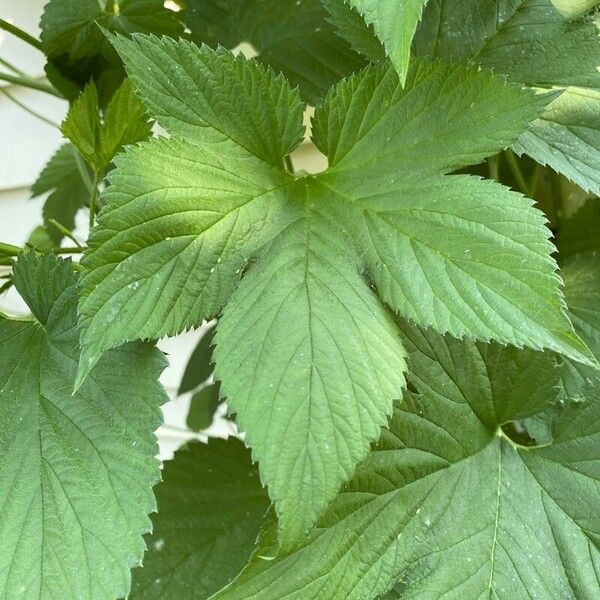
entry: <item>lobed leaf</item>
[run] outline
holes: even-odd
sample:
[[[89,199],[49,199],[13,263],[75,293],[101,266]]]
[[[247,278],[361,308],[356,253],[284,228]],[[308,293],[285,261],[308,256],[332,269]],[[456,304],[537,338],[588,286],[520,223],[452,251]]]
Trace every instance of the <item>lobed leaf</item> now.
[[[507,437],[500,425],[524,410],[539,410],[541,395],[528,393],[531,387],[530,373],[542,368],[555,383],[557,374],[548,355],[521,357],[519,351],[457,341],[405,326],[405,343],[409,352],[412,383],[415,389],[396,410],[381,439],[321,521],[308,542],[292,554],[265,561],[272,540],[272,525],[268,524],[250,564],[231,585],[213,597],[220,600],[264,598],[372,598],[390,592],[385,598],[446,598],[593,597],[599,585],[598,566],[600,559],[600,515],[595,507],[600,477],[598,398],[591,395],[584,404],[570,405],[553,422],[553,441],[547,447],[521,447]]]
[[[453,0],[431,0],[426,7],[421,25],[415,37],[414,51],[417,55],[462,60],[468,59],[534,88],[556,88],[565,90],[562,96],[549,105],[545,113],[519,139],[514,147],[517,152],[526,153],[539,163],[546,164],[563,174],[586,190],[600,194],[600,178],[597,167],[600,162],[600,124],[596,116],[600,106],[600,74],[597,68],[600,63],[600,44],[597,24],[586,16],[573,20],[559,13],[550,0],[498,0],[482,3]]]
[[[131,579],[129,569],[140,562],[144,548],[142,535],[150,529],[148,514],[156,507],[151,489],[160,476],[154,431],[161,422],[160,406],[167,398],[157,380],[165,360],[152,346],[137,342],[106,354],[77,393],[71,394],[79,357],[76,305],[76,281],[70,262],[59,260],[50,254],[40,257],[30,253],[21,255],[14,269],[14,284],[35,315],[31,320],[0,319],[0,417],[4,425],[0,433],[0,451],[4,457],[0,469],[0,502],[3,506],[0,535],[8,550],[0,555],[0,596],[7,599],[21,597],[107,600],[128,595]]]

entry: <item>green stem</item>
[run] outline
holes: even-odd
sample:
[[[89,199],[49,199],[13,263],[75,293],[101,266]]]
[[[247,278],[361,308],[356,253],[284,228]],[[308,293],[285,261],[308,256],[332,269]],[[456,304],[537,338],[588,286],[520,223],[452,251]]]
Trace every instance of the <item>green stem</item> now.
[[[70,239],[75,243],[77,247],[82,248],[82,245],[69,230],[56,220],[51,218],[49,222],[65,236]]]
[[[286,169],[289,173],[294,174],[294,169],[291,158],[288,154],[284,158],[284,162]]]
[[[89,227],[90,231],[93,228],[95,220],[96,206],[98,195],[98,176],[94,176],[93,184],[91,196],[89,210]]]
[[[488,166],[489,174],[490,178],[496,181],[499,181],[500,175],[500,155],[496,155],[488,158]]]
[[[18,27],[14,25],[3,19],[0,19],[0,28],[14,35],[35,48],[41,51],[42,47],[41,41],[37,39]]]
[[[516,181],[520,191],[527,196],[531,196],[530,192],[529,187],[521,170],[518,162],[516,157],[514,153],[511,149],[507,149],[505,152],[506,159],[510,169]]]
[[[83,158],[79,152],[75,147],[72,147],[75,157],[76,164],[79,172],[91,198],[94,188],[94,182],[90,175],[90,173]]]
[[[535,166],[534,170],[529,182],[529,189],[531,193],[532,199],[535,195],[539,181],[541,173],[541,166],[538,162]]]
[[[32,78],[27,76],[16,76],[4,73],[0,73],[0,79],[17,85],[40,91],[42,91],[62,99],[63,97],[60,93],[47,83]]]
[[[0,65],[1,65],[7,68],[17,75],[20,76],[25,76],[25,73],[19,69],[14,65],[4,59],[0,58]]]
[[[3,254],[11,256],[18,256],[23,249],[22,247],[17,246],[10,244],[0,242],[0,254]]]
[[[46,117],[30,108],[13,96],[6,90],[0,87],[0,93],[4,94],[5,96],[18,106],[33,116],[50,125],[58,129],[60,128],[59,125]]]
[[[58,247],[53,249],[54,254],[80,254],[85,252],[87,248],[81,245],[76,247]]]

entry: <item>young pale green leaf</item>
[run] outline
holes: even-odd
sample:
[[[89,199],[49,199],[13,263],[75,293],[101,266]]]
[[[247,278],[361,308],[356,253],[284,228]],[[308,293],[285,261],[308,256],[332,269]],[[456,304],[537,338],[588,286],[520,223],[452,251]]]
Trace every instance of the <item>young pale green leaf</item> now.
[[[9,599],[16,598],[112,600],[129,594],[130,568],[140,562],[144,548],[142,535],[150,529],[149,512],[156,508],[151,488],[160,476],[154,432],[161,420],[159,407],[167,398],[157,380],[165,360],[152,346],[137,342],[106,354],[77,393],[71,394],[79,357],[76,305],[76,281],[70,262],[59,260],[51,254],[40,257],[30,253],[21,255],[14,269],[14,283],[34,314],[34,320],[0,320],[0,416],[3,426],[0,432],[0,451],[3,457],[0,472],[0,536],[8,551],[0,553],[0,596]]]
[[[352,72],[364,66],[364,59],[352,51],[346,42],[335,35],[320,0],[238,0],[234,2],[227,0],[187,0],[187,21],[195,41],[202,42],[214,47],[220,44],[231,49],[242,42],[250,43],[258,53],[257,60],[284,74],[293,86],[298,86],[303,98],[314,104],[321,100],[331,86]]]
[[[75,217],[78,211],[89,202],[92,191],[92,175],[88,166],[72,145],[67,143],[62,146],[50,159],[31,188],[32,199],[48,192],[50,193],[44,204],[43,215],[46,230],[55,244],[59,244],[63,237],[63,233],[50,223],[50,219],[55,220],[71,232],[75,225]]]
[[[101,120],[97,89],[93,83],[87,86],[71,107],[61,127],[62,132],[73,144],[98,176],[108,167],[116,154],[121,151],[124,145],[131,144],[147,139],[150,135],[151,127],[145,107],[135,95],[129,80],[125,80],[112,97]]]
[[[553,423],[553,440],[548,447],[520,447],[506,437],[499,425],[525,411],[539,409],[542,392],[531,394],[533,372],[546,392],[547,403],[553,401],[550,391],[557,376],[550,356],[530,353],[526,360],[515,348],[494,348],[440,337],[405,326],[405,341],[410,357],[412,385],[416,388],[396,411],[387,430],[304,546],[287,556],[265,561],[272,544],[272,525],[268,526],[247,569],[228,587],[215,596],[215,600],[278,598],[298,599],[375,598],[395,587],[387,598],[417,599],[430,598],[593,598],[600,584],[597,568],[600,560],[600,514],[596,500],[600,477],[600,399],[595,396],[565,409]]]
[[[258,461],[280,519],[280,542],[282,550],[289,550],[302,539],[335,494],[352,473],[357,462],[367,454],[370,442],[376,439],[404,385],[404,352],[395,326],[361,275],[353,246],[345,237],[332,235],[340,221],[327,199],[327,191],[314,184],[306,187],[306,198],[298,197],[297,202],[303,202],[306,216],[279,235],[244,278],[220,317],[215,338],[216,376],[222,380],[222,390]]]
[[[239,280],[247,261],[260,246],[270,239],[293,218],[293,211],[277,210],[285,198],[285,189],[293,180],[289,175],[257,158],[229,140],[218,143],[191,143],[175,139],[157,139],[137,146],[115,159],[117,169],[109,174],[110,185],[103,197],[104,207],[98,217],[98,227],[92,231],[83,264],[87,272],[84,277],[80,313],[84,329],[82,343],[85,350],[79,382],[104,350],[133,339],[155,338],[178,333],[216,315]]]
[[[282,165],[284,157],[302,141],[304,130],[302,119],[303,106],[296,91],[292,89],[283,77],[242,56],[235,57],[223,48],[212,50],[205,46],[199,47],[183,40],[176,41],[166,38],[159,39],[152,36],[134,35],[132,40],[122,37],[111,37],[111,41],[123,59],[126,69],[152,116],[173,135],[178,135],[190,140],[215,143],[231,139],[254,155],[274,165]]]
[[[564,15],[571,18],[579,16],[589,11],[600,3],[599,0],[552,0],[553,5]]]
[[[183,375],[178,392],[179,395],[192,391],[207,380],[211,375],[213,371],[212,362],[212,348],[214,331],[214,327],[205,332],[190,357]]]
[[[267,493],[261,486],[256,466],[252,464],[249,452],[239,440],[231,437],[227,440],[212,439],[207,445],[193,442],[176,452],[174,459],[166,463],[163,472],[163,482],[156,487],[158,514],[153,517],[153,534],[147,538],[148,550],[144,558],[143,568],[134,570],[131,599],[156,600],[181,598],[187,600],[204,600],[228,583],[236,576],[250,556],[261,522],[269,505]]]
[[[422,22],[416,34],[414,48],[417,55],[433,58],[471,59],[482,65],[532,87],[566,89],[565,93],[550,105],[544,115],[521,136],[514,147],[517,152],[526,153],[541,164],[547,164],[588,191],[600,194],[600,122],[597,116],[600,109],[600,74],[597,68],[600,63],[600,44],[597,24],[587,17],[571,20],[558,12],[550,0],[493,0],[485,3],[456,0],[431,0],[425,9]]]
[[[314,133],[315,143],[329,157],[331,168],[319,177],[332,193],[351,203],[357,212],[350,220],[370,273],[383,299],[401,314],[442,333],[555,350],[587,363],[595,360],[574,332],[564,310],[550,242],[542,213],[532,207],[531,202],[499,185],[462,176],[438,176],[456,167],[478,161],[514,140],[531,119],[537,116],[547,100],[476,69],[420,63],[411,68],[405,88],[400,88],[396,73],[387,66],[374,66],[338,85],[315,114]]]
[[[404,84],[407,76],[410,58],[412,40],[424,8],[429,0],[348,0],[349,4],[355,8],[363,17],[366,23],[373,26],[375,32],[385,47],[386,51],[398,73],[401,83]]]

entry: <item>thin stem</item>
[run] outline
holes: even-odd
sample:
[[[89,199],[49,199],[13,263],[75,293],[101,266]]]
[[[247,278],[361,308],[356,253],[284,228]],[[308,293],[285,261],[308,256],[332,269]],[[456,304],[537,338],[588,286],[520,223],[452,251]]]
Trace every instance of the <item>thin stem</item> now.
[[[532,199],[535,195],[539,181],[541,173],[541,165],[538,163],[536,163],[535,167],[530,179],[529,184],[529,189],[531,193]]]
[[[500,173],[500,156],[496,155],[488,158],[488,166],[489,174],[490,178],[496,181],[499,181]]]
[[[72,240],[78,248],[83,248],[82,244],[78,241],[71,231],[70,231],[60,223],[54,219],[50,218],[49,222],[65,236]]]
[[[53,249],[54,254],[80,254],[85,252],[87,248],[81,245],[76,247],[58,247]]]
[[[94,184],[93,180],[90,175],[89,171],[83,158],[78,150],[73,147],[72,149],[74,153],[77,167],[83,181],[91,197],[93,193],[94,188]]]
[[[17,246],[10,244],[0,242],[0,254],[3,254],[11,256],[18,256],[23,249],[22,247]]]
[[[288,154],[284,158],[284,162],[286,169],[289,173],[294,174],[294,169],[291,158]]]
[[[89,227],[90,231],[93,228],[95,220],[96,205],[98,196],[98,178],[96,174],[93,181],[93,185],[90,202],[89,211]]]
[[[505,154],[509,167],[514,177],[521,192],[527,196],[531,196],[530,190],[514,153],[511,149],[506,149]]]
[[[37,39],[18,27],[14,25],[3,19],[0,19],[0,28],[14,35],[35,48],[41,51],[42,47],[41,41]]]
[[[14,65],[4,59],[0,58],[0,65],[2,65],[10,70],[17,75],[21,76],[25,76],[25,73],[18,68]]]
[[[0,73],[0,79],[14,84],[44,92],[55,96],[59,98],[64,98],[61,94],[50,85],[42,81],[37,80],[27,76],[16,76],[5,73]]]
[[[43,115],[32,109],[20,101],[7,91],[6,89],[0,88],[0,93],[4,94],[5,96],[18,106],[33,116],[48,124],[49,125],[58,129],[60,128],[58,124],[49,119]]]

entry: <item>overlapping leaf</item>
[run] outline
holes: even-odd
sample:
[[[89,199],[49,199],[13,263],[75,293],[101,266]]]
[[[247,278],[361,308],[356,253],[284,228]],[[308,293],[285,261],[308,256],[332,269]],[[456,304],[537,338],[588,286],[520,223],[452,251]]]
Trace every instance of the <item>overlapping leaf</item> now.
[[[250,43],[259,54],[258,60],[284,74],[294,86],[299,86],[304,99],[315,104],[323,97],[331,86],[350,73],[364,66],[364,58],[352,51],[345,41],[335,35],[320,0],[238,0],[234,2],[227,0],[187,0],[187,21],[195,41],[232,48],[243,42]]]
[[[89,202],[92,194],[92,175],[88,166],[72,145],[68,143],[62,146],[50,159],[31,188],[32,197],[36,197],[48,192],[50,193],[44,204],[43,214],[46,230],[55,244],[59,244],[63,237],[63,233],[50,223],[50,219],[55,220],[68,230],[73,230],[75,223],[75,217],[78,211]]]
[[[329,158],[330,168],[317,176],[293,177],[282,169],[283,158],[302,138],[302,106],[286,82],[255,62],[181,42],[136,36],[116,42],[130,76],[152,114],[174,137],[145,143],[120,156],[86,255],[81,312],[85,352],[79,382],[102,351],[134,338],[155,338],[195,326],[224,309],[217,331],[216,370],[231,409],[245,433],[279,514],[281,549],[289,549],[299,543],[376,438],[402,391],[404,351],[392,321],[367,280],[391,308],[440,331],[556,350],[591,364],[594,360],[564,314],[551,246],[541,213],[523,198],[494,183],[445,174],[509,146],[549,100],[475,68],[419,63],[413,67],[403,88],[391,65],[374,66],[339,84],[315,116],[315,142]]]
[[[137,342],[106,354],[77,393],[72,394],[79,353],[76,307],[76,280],[70,263],[48,255],[39,258],[32,254],[21,255],[14,269],[15,285],[35,316],[30,320],[0,319],[0,417],[3,425],[0,434],[1,465],[0,470],[0,536],[6,549],[0,555],[0,597],[8,599],[18,598],[111,600],[128,595],[131,567],[140,563],[144,547],[142,535],[150,529],[148,514],[155,506],[151,486],[160,479],[154,431],[160,423],[160,405],[166,397],[157,380],[165,361],[152,346]]]
[[[257,467],[251,463],[249,452],[239,440],[231,437],[228,441],[212,439],[208,444],[192,443],[178,451],[173,459],[165,464],[162,483],[156,487],[158,514],[153,517],[153,534],[147,538],[148,548],[142,569],[133,570],[133,588],[130,598],[143,600],[180,598],[188,600],[204,600],[229,582],[236,576],[250,556],[262,520],[269,504],[267,493],[260,484]]]
[[[546,447],[520,447],[505,436],[509,421],[541,410],[552,402],[558,375],[551,356],[526,351],[461,342],[406,326],[404,337],[409,353],[414,390],[395,411],[389,427],[303,547],[288,556],[273,559],[273,524],[267,525],[251,563],[233,584],[213,598],[221,600],[265,598],[366,599],[390,592],[385,598],[463,598],[591,598],[598,592],[600,555],[600,514],[596,500],[600,484],[600,404],[597,391],[584,402],[570,404],[553,422],[553,441]]]
[[[518,140],[514,147],[519,153],[526,153],[542,164],[547,164],[588,191],[600,194],[600,123],[598,116],[600,109],[600,39],[596,23],[587,15],[573,21],[559,13],[550,0],[495,0],[483,3],[458,0],[431,0],[426,7],[421,24],[415,38],[414,49],[417,55],[471,60],[534,88],[556,88],[564,91]]]
[[[91,167],[97,176],[101,175],[107,168],[116,154],[123,149],[123,145],[132,144],[147,139],[150,135],[151,125],[145,107],[135,95],[130,82],[126,80],[117,90],[109,102],[101,118],[97,90],[93,83],[89,84],[71,107],[61,127],[63,133],[73,144]]]
[[[389,0],[348,0],[349,4],[356,9],[368,25],[372,25],[376,34],[384,45],[387,53],[398,72],[401,82],[404,83],[408,72],[412,40],[424,8],[429,0],[398,0],[390,2]]]
[[[165,8],[163,0],[121,0],[117,3],[110,0],[50,0],[45,6],[40,23],[42,48],[48,59],[46,71],[53,83],[69,98],[75,98],[79,89],[86,85],[92,76],[101,91],[101,104],[105,104],[122,80],[123,72],[120,62],[113,50],[103,36],[99,26],[126,35],[136,32],[162,34],[176,37],[183,34],[183,27],[176,14]]]

